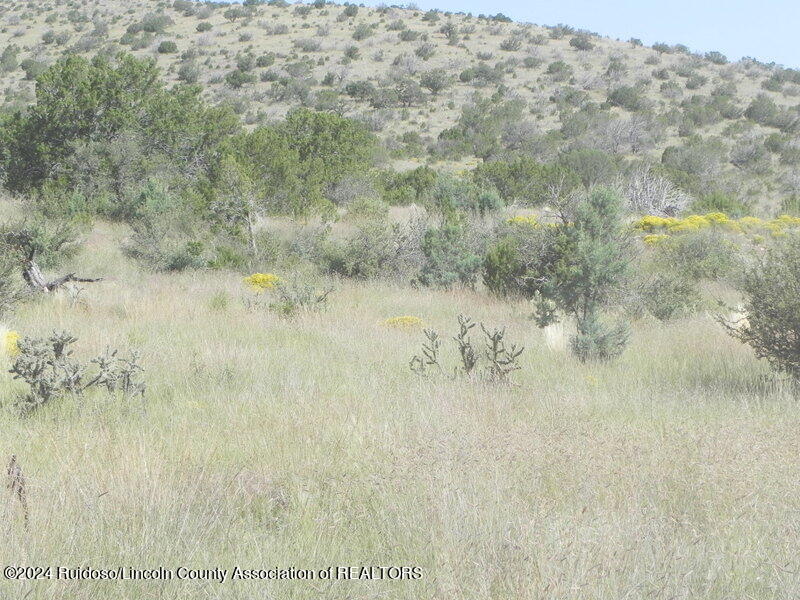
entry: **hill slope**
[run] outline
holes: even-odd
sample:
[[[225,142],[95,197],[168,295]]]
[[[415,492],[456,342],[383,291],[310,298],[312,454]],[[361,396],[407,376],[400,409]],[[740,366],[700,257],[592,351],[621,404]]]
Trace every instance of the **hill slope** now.
[[[7,111],[32,103],[35,75],[64,52],[90,55],[123,51],[155,58],[168,80],[202,83],[212,101],[232,103],[249,125],[274,120],[298,105],[333,111],[361,120],[380,135],[400,166],[426,161],[462,169],[480,161],[527,153],[543,163],[576,148],[587,148],[637,161],[664,162],[669,177],[697,198],[716,190],[763,212],[777,212],[782,201],[800,191],[800,179],[792,173],[800,158],[798,126],[800,119],[800,72],[746,60],[730,64],[721,54],[693,55],[686,48],[657,44],[654,48],[603,38],[563,26],[545,27],[509,22],[502,16],[488,18],[396,8],[371,8],[337,5],[210,5],[178,0],[172,3],[143,0],[124,3],[101,1],[77,3],[19,2],[0,8],[0,47],[5,47],[0,67]],[[476,93],[487,100],[476,108]]]

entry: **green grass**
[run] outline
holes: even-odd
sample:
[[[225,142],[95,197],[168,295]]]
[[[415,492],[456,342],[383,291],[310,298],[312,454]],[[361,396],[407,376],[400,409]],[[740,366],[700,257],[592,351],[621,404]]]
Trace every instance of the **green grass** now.
[[[667,325],[637,322],[632,343],[619,362],[582,366],[567,354],[549,351],[525,304],[502,303],[479,293],[415,290],[384,283],[340,283],[326,311],[289,320],[244,308],[245,289],[238,276],[215,272],[162,275],[142,273],[113,250],[118,231],[102,226],[78,260],[81,272],[110,278],[87,289],[76,306],[56,294],[25,305],[6,324],[29,336],[64,328],[77,334],[79,353],[91,356],[109,345],[140,350],[150,386],[145,402],[110,399],[102,393],[58,402],[23,419],[9,406],[19,384],[0,374],[0,461],[15,452],[27,477],[31,527],[25,532],[18,507],[4,489],[0,525],[0,564],[43,566],[243,568],[290,567],[317,569],[335,565],[406,565],[423,567],[418,581],[162,583],[0,582],[0,598],[70,599],[259,598],[791,598],[800,593],[796,559],[800,430],[797,398],[706,314]],[[459,311],[490,324],[507,325],[509,339],[527,346],[514,386],[498,387],[443,378],[419,379],[406,366],[422,339],[421,333],[387,329],[381,321],[396,315],[418,315],[443,334],[453,332]]]

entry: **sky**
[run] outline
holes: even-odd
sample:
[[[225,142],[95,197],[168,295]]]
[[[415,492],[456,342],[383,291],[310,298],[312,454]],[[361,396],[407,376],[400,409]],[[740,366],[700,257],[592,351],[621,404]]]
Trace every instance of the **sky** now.
[[[768,63],[773,62],[792,68],[800,68],[800,0],[764,0],[756,2],[739,0],[671,0],[658,2],[651,0],[554,0],[534,2],[529,0],[412,0],[420,9],[436,8],[445,11],[485,14],[503,13],[514,20],[542,25],[554,25],[561,23],[621,40],[639,37],[647,46],[657,42],[686,45],[694,52],[720,51],[733,61],[746,56]],[[377,4],[403,4],[411,0],[350,0],[354,3]]]

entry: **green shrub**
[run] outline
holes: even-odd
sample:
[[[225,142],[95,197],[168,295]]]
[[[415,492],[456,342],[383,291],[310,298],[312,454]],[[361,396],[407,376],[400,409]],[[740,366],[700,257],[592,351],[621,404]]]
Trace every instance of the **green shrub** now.
[[[5,47],[0,55],[0,72],[10,72],[15,70],[18,66],[18,62],[17,58],[20,51],[19,47],[13,44],[5,45]]]
[[[326,309],[329,297],[333,290],[330,286],[322,288],[307,275],[295,275],[288,279],[282,279],[269,294],[266,302],[262,302],[260,298],[250,302],[251,308],[266,306],[269,310],[287,318],[291,318],[303,313],[314,312]]]
[[[191,84],[195,83],[198,81],[200,74],[200,68],[195,61],[188,61],[181,64],[178,70],[178,79],[186,83]]]
[[[464,225],[451,221],[426,231],[422,243],[422,250],[424,257],[424,263],[419,276],[419,282],[424,285],[434,287],[449,288],[458,283],[470,287],[474,287],[481,264],[480,258],[471,248],[467,238],[467,233]]]
[[[231,22],[234,22],[238,19],[246,16],[247,12],[243,8],[239,7],[235,7],[227,10],[223,12],[223,17]],[[308,9],[310,12],[310,7],[303,7]]]
[[[163,54],[169,54],[178,52],[177,44],[173,41],[162,41],[159,45],[157,49],[158,53]]]
[[[418,57],[424,60],[428,60],[435,54],[436,48],[435,44],[429,42],[425,42],[416,48],[415,53]]]
[[[211,23],[205,21],[200,23],[196,26],[196,31],[200,33],[207,32],[211,30],[213,28]]]
[[[347,218],[362,221],[387,222],[389,214],[389,205],[385,202],[379,199],[367,197],[360,197],[347,204]]]
[[[405,205],[414,203],[421,204],[427,201],[437,181],[437,173],[429,167],[423,166],[412,170],[400,173],[389,171],[384,175],[383,188],[383,198],[389,205]]]
[[[254,74],[246,72],[236,69],[226,74],[225,81],[229,86],[235,89],[239,89],[245,85],[256,82],[256,78]]]
[[[800,236],[790,235],[785,239],[769,248],[764,255],[757,257],[756,261],[746,272],[740,285],[740,290],[744,296],[744,312],[747,319],[743,322],[727,323],[729,331],[734,337],[751,346],[759,358],[765,358],[775,370],[788,374],[796,380],[800,380],[800,292]]]
[[[739,248],[728,235],[713,228],[693,232],[674,237],[660,249],[663,268],[681,274],[687,278],[695,281],[724,279],[732,274],[737,263]]]
[[[317,52],[321,50],[321,42],[316,39],[297,39],[293,41],[294,47],[303,52]]]
[[[705,54],[705,58],[711,62],[715,64],[722,65],[727,64],[728,60],[725,55],[717,51],[710,51]]]
[[[256,66],[260,68],[266,68],[272,66],[275,62],[275,54],[271,52],[264,54],[259,56],[256,60]]]
[[[447,72],[443,69],[434,69],[423,73],[420,78],[420,82],[421,86],[429,90],[432,94],[436,95],[440,92],[447,88],[450,83],[450,78]]]
[[[402,41],[407,42],[416,41],[420,36],[419,32],[414,31],[410,29],[404,29],[400,31],[399,38]]]
[[[714,190],[701,196],[693,202],[689,208],[689,211],[694,214],[723,213],[732,218],[740,218],[750,214],[750,206],[746,203],[734,196],[718,190]]]
[[[174,22],[169,16],[162,13],[152,13],[147,15],[142,19],[141,24],[143,31],[151,33],[163,33],[166,29],[174,24]]]
[[[25,79],[31,81],[35,80],[47,70],[47,63],[31,58],[27,58],[20,62],[20,66],[25,74]]]
[[[505,100],[498,98],[483,98],[477,97],[474,102],[463,107],[461,116],[455,126],[442,132],[439,136],[439,141],[442,151],[454,155],[472,154],[486,160],[502,149],[502,135],[520,123],[525,105],[521,100]]]
[[[440,174],[430,193],[431,202],[435,209],[442,215],[451,216],[461,212],[469,212],[482,215],[502,207],[502,200],[494,188],[481,187],[466,179]]]
[[[208,233],[188,202],[153,182],[147,182],[137,199],[136,215],[130,221],[133,233],[124,244],[126,254],[155,270],[164,271],[180,271],[190,268],[199,268],[208,265]]]
[[[549,201],[553,201],[569,193],[581,184],[580,176],[567,167],[539,163],[530,157],[522,156],[512,161],[490,161],[481,163],[473,172],[473,179],[479,185],[496,188],[506,204],[516,203],[528,206],[539,206]],[[554,191],[559,196],[553,197]]]
[[[522,47],[522,39],[518,36],[513,36],[504,40],[500,45],[501,50],[508,51],[519,51]]]
[[[703,86],[707,83],[707,77],[699,74],[694,74],[687,78],[686,84],[686,88],[692,90],[698,89]]]
[[[580,51],[590,51],[594,49],[594,45],[588,35],[579,35],[570,39],[570,46]]]
[[[623,351],[628,342],[629,331],[625,323],[610,324],[604,323],[596,313],[591,313],[578,321],[576,334],[570,341],[570,346],[574,355],[582,362],[593,361],[607,361],[618,357]]]
[[[586,188],[590,188],[596,185],[607,183],[618,174],[618,157],[602,151],[593,149],[577,149],[563,154],[558,161],[558,165],[567,170],[565,174],[568,183],[571,177],[577,176]],[[560,173],[554,173],[553,176],[558,177]]]
[[[357,41],[361,41],[369,37],[374,33],[372,29],[369,25],[361,23],[357,26],[352,34],[352,38]]]
[[[700,296],[695,283],[684,275],[663,271],[652,276],[641,286],[641,297],[643,308],[650,314],[660,321],[666,321],[690,314],[696,309],[700,302]]]
[[[621,86],[608,92],[607,98],[609,105],[622,107],[632,112],[642,110],[647,106],[646,102],[638,89],[631,86]]]
[[[552,77],[554,81],[564,81],[572,77],[573,73],[573,68],[568,64],[560,60],[549,64],[546,73]]]
[[[326,271],[347,277],[362,279],[372,279],[386,273],[388,263],[392,257],[392,236],[385,219],[373,220],[368,219],[360,223],[354,232],[342,240],[332,240],[324,247],[322,259],[324,267]]]
[[[505,296],[523,295],[526,287],[525,278],[527,269],[523,262],[518,248],[521,243],[517,236],[507,235],[494,244],[488,251],[483,262],[483,281],[489,291],[499,296]]]
[[[35,213],[20,222],[12,222],[0,226],[0,249],[14,257],[18,264],[33,251],[39,265],[46,268],[56,266],[69,259],[77,253],[81,245],[81,234],[84,230],[86,222],[79,219],[64,218],[63,214],[50,216],[45,214]]]
[[[796,194],[792,194],[792,195],[784,198],[781,203],[780,210],[780,214],[787,214],[793,216],[800,217],[800,195]]]
[[[364,80],[359,81],[355,81],[348,83],[345,87],[345,93],[349,96],[363,101],[371,97],[375,94],[376,90],[375,86],[371,82]]]

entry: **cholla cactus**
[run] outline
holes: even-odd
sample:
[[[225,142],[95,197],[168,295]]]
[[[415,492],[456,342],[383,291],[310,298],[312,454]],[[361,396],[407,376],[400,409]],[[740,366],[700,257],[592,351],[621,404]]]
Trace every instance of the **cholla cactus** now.
[[[143,369],[138,363],[138,356],[133,354],[127,359],[118,358],[116,351],[110,352],[85,364],[81,364],[73,358],[71,346],[78,340],[67,332],[55,332],[48,338],[21,338],[18,342],[19,352],[10,371],[14,375],[14,379],[20,379],[29,385],[29,392],[20,398],[18,403],[23,412],[29,412],[50,401],[67,394],[80,395],[90,387],[103,386],[109,391],[120,391],[124,396],[143,395],[145,391],[145,385],[139,379]],[[90,365],[96,365],[97,369],[93,376],[88,375]]]
[[[441,366],[439,363],[439,351],[441,344],[437,331],[425,329],[424,334],[428,342],[422,344],[422,355],[416,355],[411,359],[410,364],[411,370],[420,375],[425,375],[429,369],[436,368],[441,371]]]
[[[486,372],[489,379],[496,381],[505,381],[512,372],[522,368],[518,363],[518,359],[524,350],[524,347],[517,347],[514,343],[507,348],[504,341],[505,335],[505,328],[498,330],[489,331],[481,323],[481,328],[487,339],[487,349],[485,355],[489,363]]]
[[[454,378],[464,374],[470,378],[497,383],[507,383],[511,373],[520,369],[519,359],[525,348],[514,344],[506,345],[505,338],[505,328],[490,331],[481,323],[481,329],[486,339],[486,349],[481,355],[473,345],[469,334],[476,324],[466,315],[458,315],[459,331],[453,338],[457,347],[461,364],[453,368]],[[440,359],[441,340],[435,331],[427,329],[423,331],[427,340],[422,345],[422,353],[414,356],[410,362],[411,370],[420,375],[427,375],[433,368],[440,373],[444,372]]]
[[[469,331],[475,327],[475,323],[468,317],[464,315],[458,315],[459,333],[453,338],[457,345],[461,359],[463,374],[470,375],[478,361],[478,357],[472,344],[469,335]]]

